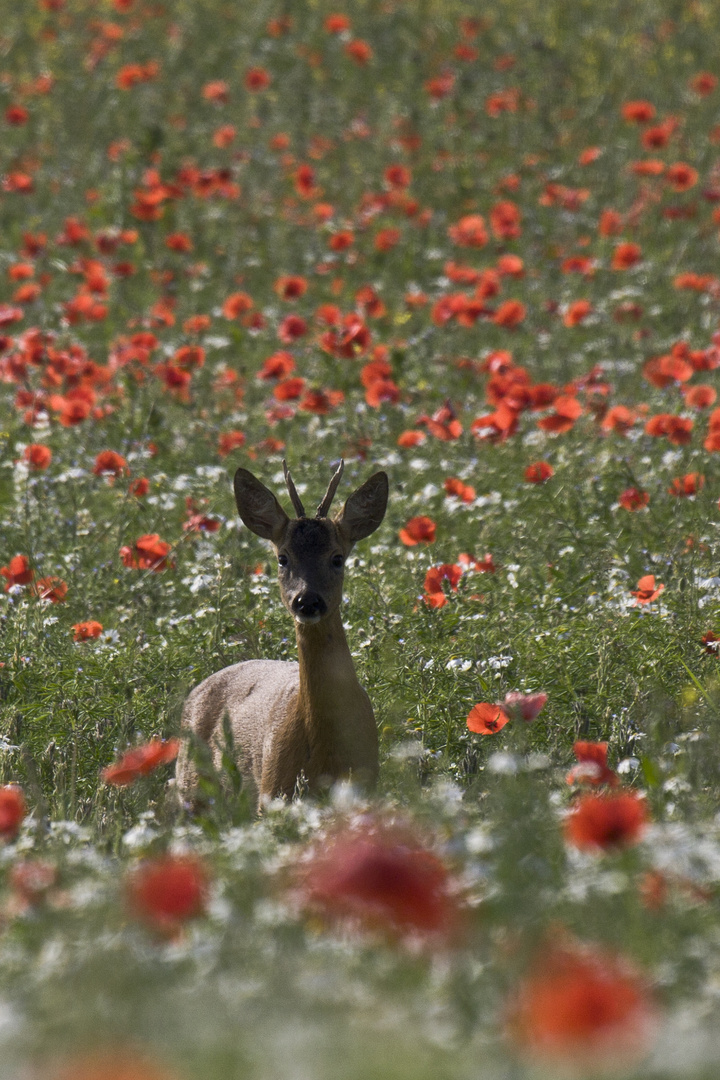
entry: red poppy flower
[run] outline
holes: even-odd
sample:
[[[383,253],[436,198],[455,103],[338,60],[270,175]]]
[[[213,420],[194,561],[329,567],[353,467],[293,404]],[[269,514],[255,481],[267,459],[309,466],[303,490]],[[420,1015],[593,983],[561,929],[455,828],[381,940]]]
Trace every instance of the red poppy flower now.
[[[463,573],[463,568],[456,564],[444,564],[431,568],[427,571],[424,582],[425,602],[428,606],[436,608],[443,606],[448,602],[443,589],[443,582],[447,581],[453,592],[457,592],[459,582]]]
[[[257,373],[257,377],[262,380],[277,379],[283,378],[291,373],[295,368],[295,361],[293,355],[287,351],[281,350],[272,354],[264,363]]]
[[[593,306],[587,299],[580,299],[571,303],[568,307],[563,316],[563,322],[566,327],[573,327],[583,322],[593,311]]]
[[[396,228],[386,228],[381,230],[375,235],[374,242],[374,246],[376,250],[382,252],[390,250],[398,244],[402,238],[402,234],[400,230]]]
[[[427,437],[424,432],[411,430],[408,430],[401,433],[397,440],[397,445],[404,448],[413,448],[421,445],[425,441]]]
[[[6,840],[13,839],[17,833],[20,825],[26,814],[26,807],[22,791],[18,785],[5,785],[0,788],[0,836]]]
[[[689,85],[692,90],[701,96],[706,96],[714,90],[718,82],[718,78],[714,74],[707,72],[701,72],[691,78]]]
[[[528,723],[533,721],[539,714],[547,702],[548,695],[542,692],[527,694],[519,692],[508,692],[502,704],[503,710],[513,719],[521,720]]]
[[[614,250],[611,263],[612,269],[617,270],[625,270],[631,268],[641,261],[642,257],[642,251],[639,245],[631,242],[626,242],[618,245]]]
[[[5,112],[5,122],[12,126],[21,126],[28,122],[29,116],[29,111],[22,106],[17,104],[9,105]]]
[[[482,703],[475,704],[466,718],[467,727],[470,731],[480,734],[495,734],[509,722],[510,717],[501,704]]]
[[[252,92],[259,92],[267,88],[271,82],[271,77],[267,70],[261,67],[252,67],[246,71],[244,82],[246,89]]]
[[[698,494],[700,490],[704,487],[705,479],[703,475],[697,472],[693,472],[674,479],[668,491],[668,493],[677,497],[687,497]]]
[[[303,277],[299,275],[283,275],[276,280],[273,287],[276,293],[283,299],[288,300],[292,300],[300,298],[306,293],[308,285],[307,280]]]
[[[524,304],[517,300],[508,300],[501,303],[493,316],[491,321],[497,325],[509,328],[514,328],[520,324],[525,318],[526,314],[526,308]]]
[[[278,329],[278,338],[284,344],[289,345],[299,338],[305,335],[308,329],[306,320],[297,315],[288,315],[282,321]]]
[[[60,603],[64,602],[67,594],[68,588],[67,584],[61,579],[55,576],[49,576],[37,580],[33,586],[33,590],[40,599],[54,603]]]
[[[228,147],[235,139],[237,132],[236,128],[231,124],[225,124],[216,129],[212,137],[213,145],[221,149]]]
[[[359,39],[355,39],[345,44],[344,49],[345,53],[358,64],[363,65],[367,64],[373,56],[373,51],[370,45],[366,41]]]
[[[618,500],[620,506],[624,509],[631,512],[642,509],[649,505],[650,497],[648,493],[635,487],[630,487],[621,493]]]
[[[626,1066],[646,1050],[653,1025],[654,1011],[652,1001],[644,982],[628,965],[612,956],[594,949],[582,948],[572,942],[568,944],[553,944],[544,949],[529,973],[522,982],[511,1006],[508,1034],[520,1051],[534,1062],[539,1058],[560,1065],[596,1069],[610,1064]]]
[[[8,566],[0,568],[0,574],[6,578],[8,583],[5,588],[6,593],[12,586],[19,585],[26,585],[32,583],[34,576],[34,572],[30,567],[29,561],[27,557],[23,555],[17,555],[9,561]]]
[[[174,934],[188,920],[202,915],[205,911],[209,889],[210,877],[207,867],[201,859],[192,855],[178,856],[167,855],[147,860],[128,876],[126,883],[127,904],[135,916],[162,933]]]
[[[218,455],[225,457],[234,450],[244,445],[246,440],[245,433],[238,431],[224,432],[220,435],[218,443]]]
[[[698,171],[687,163],[683,162],[678,162],[668,166],[665,173],[665,179],[676,192],[685,191],[694,186],[698,180]]]
[[[130,494],[138,498],[142,498],[147,495],[149,489],[150,483],[148,479],[144,477],[133,479],[128,488],[129,494]]]
[[[235,319],[253,308],[254,302],[248,294],[243,292],[238,292],[229,296],[224,302],[222,308],[222,312],[225,318],[230,319]]]
[[[399,531],[399,536],[402,542],[407,546],[414,546],[420,543],[430,543],[434,542],[436,535],[436,523],[430,518],[426,516],[419,516],[411,519],[407,522],[406,526]]]
[[[637,419],[637,415],[634,410],[622,405],[611,406],[605,414],[600,424],[601,429],[605,431],[615,431],[624,436],[634,424]]]
[[[654,118],[656,111],[654,106],[649,102],[645,100],[638,100],[624,103],[621,110],[623,117],[626,121],[641,124],[647,123]]]
[[[103,627],[101,623],[93,620],[73,624],[72,628],[74,633],[73,641],[77,642],[81,642],[97,638],[103,633]]]
[[[450,71],[446,71],[428,80],[424,83],[424,87],[430,97],[439,100],[449,95],[453,90],[455,83],[455,75]]]
[[[31,444],[26,446],[23,452],[23,457],[31,469],[38,470],[42,470],[48,467],[52,460],[52,452],[50,448],[43,444]]]
[[[490,212],[490,223],[493,234],[497,240],[507,240],[519,238],[521,234],[520,224],[521,220],[521,210],[514,202],[507,200],[494,204]]]
[[[571,769],[566,778],[568,784],[586,784],[595,786],[607,784],[615,787],[619,782],[617,775],[607,764],[608,742],[576,741],[573,746],[573,751],[578,763]]]
[[[458,478],[452,477],[445,480],[443,485],[445,492],[448,496],[454,496],[458,498],[463,502],[468,503],[473,502],[476,496],[476,491],[471,485],[467,485]]]
[[[592,851],[617,849],[636,843],[644,833],[648,818],[645,800],[631,791],[619,791],[611,793],[583,796],[577,800],[565,821],[565,837],[568,842],[582,850]]]
[[[351,23],[350,18],[343,14],[332,14],[327,16],[324,22],[324,28],[329,33],[336,34],[340,34],[350,29]]]
[[[149,743],[132,749],[124,754],[119,762],[102,770],[101,777],[104,782],[117,786],[125,786],[133,782],[140,777],[148,774],[160,766],[176,760],[181,742],[176,738],[165,740],[154,738]],[[98,626],[100,624],[81,624]]]
[[[529,465],[525,470],[524,477],[527,482],[538,484],[543,483],[554,475],[554,468],[547,462],[541,461]]]
[[[136,569],[151,570],[158,572],[173,567],[174,563],[167,558],[171,549],[171,545],[160,539],[159,534],[145,534],[137,539],[132,547],[124,546],[119,550],[124,566]]]
[[[341,829],[312,852],[300,866],[296,889],[303,906],[327,919],[394,936],[446,940],[457,930],[460,917],[459,903],[453,893],[449,871],[441,859],[422,845],[408,832],[397,827],[369,824],[365,821],[360,829]]]
[[[412,177],[410,170],[405,166],[401,164],[394,164],[387,167],[384,172],[384,179],[391,188],[404,189],[410,185]]]
[[[720,655],[720,635],[715,634],[712,630],[702,636],[701,641],[705,650],[708,654],[716,656]]]
[[[96,457],[93,472],[97,476],[110,475],[115,477],[123,473],[128,471],[127,461],[123,456],[112,450],[106,450],[99,453]]]
[[[631,590],[631,595],[636,596],[636,603],[639,605],[647,604],[653,602],[665,588],[664,584],[656,584],[654,575],[645,575],[638,581],[636,590]]]
[[[470,214],[462,218],[456,223],[448,228],[448,235],[453,242],[461,246],[482,247],[488,242],[488,235],[484,218],[478,214]]]
[[[574,397],[570,395],[560,395],[553,401],[553,413],[537,422],[541,429],[558,434],[567,432],[573,427],[577,419],[582,415],[583,409],[581,403]]]

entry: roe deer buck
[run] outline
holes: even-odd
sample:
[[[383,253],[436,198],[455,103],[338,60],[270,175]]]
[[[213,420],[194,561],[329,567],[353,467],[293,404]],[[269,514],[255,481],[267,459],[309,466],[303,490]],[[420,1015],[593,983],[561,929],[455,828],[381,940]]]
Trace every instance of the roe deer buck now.
[[[299,663],[257,659],[237,663],[210,676],[190,693],[183,711],[183,726],[210,745],[217,763],[223,751],[223,720],[227,713],[243,779],[257,794],[259,804],[278,795],[290,798],[303,774],[312,792],[344,776],[372,785],[378,774],[378,740],[372,705],[356,674],[340,615],[345,561],[354,544],[377,530],[385,514],[389,480],[384,472],[375,473],[348,498],[340,512],[331,520],[327,515],[343,471],[342,460],[314,517],[307,517],[285,462],[282,467],[297,519],[290,519],[272,493],[249,471],[240,467],[234,477],[235,496],[240,519],[254,533],[272,543],[277,554],[282,602],[294,618]],[[182,798],[192,798],[196,775],[185,743],[178,762],[177,783]]]

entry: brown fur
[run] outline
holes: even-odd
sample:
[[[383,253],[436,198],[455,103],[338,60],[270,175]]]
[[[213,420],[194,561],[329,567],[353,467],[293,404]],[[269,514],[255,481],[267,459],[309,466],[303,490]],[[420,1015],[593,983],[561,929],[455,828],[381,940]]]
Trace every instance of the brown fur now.
[[[223,717],[228,715],[240,770],[247,785],[257,794],[259,804],[277,796],[291,797],[302,776],[313,792],[345,776],[372,786],[378,774],[378,740],[372,704],[356,675],[340,615],[345,558],[356,541],[370,535],[382,520],[387,500],[387,476],[378,472],[354,493],[336,517],[290,520],[272,494],[251,474],[241,468],[234,479],[239,513],[248,528],[272,542],[280,560],[279,575],[283,603],[294,617],[299,663],[255,659],[234,665],[209,677],[190,693],[184,708],[182,725],[211,746],[217,765],[222,755]],[[177,785],[184,800],[192,801],[197,779],[185,745],[178,760]],[[317,605],[309,617],[304,613]]]

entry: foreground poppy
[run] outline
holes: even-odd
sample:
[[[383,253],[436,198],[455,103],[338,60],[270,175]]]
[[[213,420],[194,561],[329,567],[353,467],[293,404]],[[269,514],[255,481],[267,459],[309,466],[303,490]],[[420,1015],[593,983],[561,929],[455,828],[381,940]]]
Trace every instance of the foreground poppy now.
[[[37,580],[33,586],[33,590],[40,599],[54,603],[61,603],[65,601],[68,590],[67,584],[61,579],[55,576],[49,576]]]
[[[617,849],[635,844],[641,837],[648,820],[647,809],[644,799],[631,791],[617,791],[612,793],[582,796],[574,805],[565,822],[565,837],[568,842],[582,850],[595,851]]]
[[[508,692],[502,704],[504,711],[508,713],[511,718],[521,720],[527,723],[532,722],[539,714],[547,702],[548,695],[543,692],[527,694],[520,692]]]
[[[571,942],[565,945],[551,945],[543,951],[522,983],[511,1006],[508,1035],[520,1052],[534,1060],[539,1056],[548,1063],[580,1065],[594,1070],[613,1063],[626,1066],[647,1049],[652,1031],[654,1012],[652,1000],[643,980],[632,968],[620,959],[599,950]]]
[[[621,507],[629,512],[633,512],[645,508],[649,505],[650,497],[648,493],[635,487],[631,487],[623,491],[618,498],[618,502]]]
[[[199,858],[192,855],[178,856],[166,855],[146,860],[126,879],[126,894],[128,906],[135,916],[160,932],[174,934],[180,929],[183,923],[204,913],[209,890],[210,878],[206,864]]]
[[[529,465],[525,470],[524,477],[527,482],[537,484],[543,483],[554,475],[554,468],[547,462],[541,461]]]
[[[0,837],[13,840],[26,813],[26,807],[22,791],[17,785],[7,785],[0,788]]]
[[[297,880],[297,890],[303,906],[329,920],[349,923],[363,930],[375,930],[395,936],[418,936],[446,939],[457,929],[460,912],[458,900],[453,894],[449,871],[441,859],[422,845],[406,829],[364,822],[362,831],[354,829],[341,830],[320,848],[313,851],[301,866]]]
[[[619,781],[616,773],[607,766],[608,742],[575,741],[573,749],[578,764],[571,769],[566,778],[568,784],[586,784],[595,786],[606,784],[613,786],[617,785]]]
[[[155,737],[149,743],[131,750],[122,756],[119,762],[104,769],[101,774],[103,782],[117,786],[124,786],[134,782],[137,778],[149,774],[161,765],[175,760],[179,752],[180,742],[176,737],[165,741]]]
[[[103,631],[103,627],[101,623],[93,620],[73,624],[72,628],[74,633],[74,642],[80,642],[93,639],[99,637]]]
[[[0,568],[0,574],[6,578],[7,584],[4,591],[8,592],[12,586],[19,585],[26,585],[32,583],[34,576],[34,572],[31,568],[27,557],[23,555],[15,555],[9,562],[8,566]]]

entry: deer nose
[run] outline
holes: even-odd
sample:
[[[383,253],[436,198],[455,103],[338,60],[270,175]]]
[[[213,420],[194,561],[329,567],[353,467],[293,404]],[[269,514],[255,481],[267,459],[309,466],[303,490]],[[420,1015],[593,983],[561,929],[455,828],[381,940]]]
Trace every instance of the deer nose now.
[[[297,594],[293,599],[291,605],[293,613],[302,615],[308,617],[320,615],[324,615],[327,609],[327,605],[323,598],[317,593],[309,591],[305,591]]]

